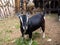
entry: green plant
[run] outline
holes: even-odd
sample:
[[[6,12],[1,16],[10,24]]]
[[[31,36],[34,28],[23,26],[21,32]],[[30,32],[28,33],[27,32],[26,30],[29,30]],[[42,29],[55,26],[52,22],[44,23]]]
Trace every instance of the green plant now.
[[[0,34],[4,33],[2,32],[4,31],[0,31]]]
[[[22,45],[23,43],[21,39],[19,38],[20,39],[16,39],[15,43],[17,44],[15,45]]]
[[[0,42],[2,42],[4,40],[0,38]]]
[[[11,33],[12,33],[12,30],[8,30],[8,29],[4,32]]]
[[[15,44],[18,45],[29,45],[29,39],[24,39],[23,41],[20,37],[19,39],[16,39]],[[32,45],[38,45],[38,43],[37,42],[33,40]]]
[[[6,42],[10,41],[10,36],[8,35],[7,34],[4,38],[5,43]]]
[[[40,33],[36,32],[32,34],[34,35],[33,36],[32,39],[41,38],[41,37]]]
[[[16,26],[15,24],[16,29],[19,29],[20,27],[21,26],[17,24]]]
[[[32,45],[37,45],[39,44],[35,41],[33,41]]]

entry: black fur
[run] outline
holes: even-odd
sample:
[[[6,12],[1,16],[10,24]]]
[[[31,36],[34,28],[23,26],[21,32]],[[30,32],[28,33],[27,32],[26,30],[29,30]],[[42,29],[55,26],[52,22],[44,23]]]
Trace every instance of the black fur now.
[[[45,31],[45,22],[44,15],[40,14],[37,14],[28,19],[28,23],[26,24],[28,24],[28,28],[25,33],[25,34],[29,34],[29,38],[32,38],[32,32],[36,30],[41,27],[43,32]],[[23,34],[24,31],[22,27],[23,27],[21,22],[20,21],[21,27],[20,26],[21,29],[22,37],[24,37],[24,32]]]

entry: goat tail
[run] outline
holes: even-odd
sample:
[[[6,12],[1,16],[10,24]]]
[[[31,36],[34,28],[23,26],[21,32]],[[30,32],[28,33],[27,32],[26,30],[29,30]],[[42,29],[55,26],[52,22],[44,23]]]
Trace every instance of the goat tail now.
[[[45,9],[43,12],[43,17],[45,20]]]

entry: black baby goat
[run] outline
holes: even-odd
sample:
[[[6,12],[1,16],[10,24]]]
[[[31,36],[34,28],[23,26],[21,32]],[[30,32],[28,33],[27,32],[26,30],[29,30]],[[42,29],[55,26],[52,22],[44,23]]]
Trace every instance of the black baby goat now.
[[[25,34],[28,34],[30,39],[32,39],[32,32],[36,30],[41,27],[43,32],[43,39],[45,36],[45,32],[44,34],[45,28],[45,23],[44,14],[41,14],[39,13],[35,15],[30,18],[29,19],[27,15],[19,15],[20,22],[21,26],[20,27],[22,35],[23,38]],[[31,45],[31,43],[29,44],[30,45]],[[30,41],[32,42],[32,40]]]

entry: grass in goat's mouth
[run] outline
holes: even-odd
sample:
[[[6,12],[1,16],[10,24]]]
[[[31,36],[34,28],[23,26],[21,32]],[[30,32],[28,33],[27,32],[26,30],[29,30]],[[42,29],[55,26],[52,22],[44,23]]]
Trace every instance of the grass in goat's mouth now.
[[[22,38],[18,38],[20,39],[16,39],[15,44],[18,45],[29,45],[29,39],[26,39],[22,40]],[[34,40],[33,39],[32,45],[38,45],[38,43]]]

